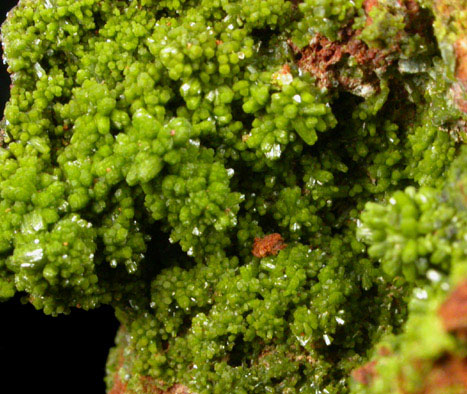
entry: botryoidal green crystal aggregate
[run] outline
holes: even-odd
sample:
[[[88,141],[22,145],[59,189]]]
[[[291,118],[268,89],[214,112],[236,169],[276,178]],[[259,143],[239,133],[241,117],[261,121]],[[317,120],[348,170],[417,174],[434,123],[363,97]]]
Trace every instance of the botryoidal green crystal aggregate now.
[[[467,376],[467,306],[455,298],[467,277],[467,150],[465,146],[467,112],[467,5],[465,1],[371,0],[265,0],[21,0],[2,27],[2,41],[13,84],[0,129],[0,300],[10,299],[16,292],[47,315],[69,314],[73,308],[92,309],[104,304],[112,305],[121,324],[107,367],[107,393],[236,393],[466,393],[465,379],[448,370],[454,364]],[[271,239],[281,239],[280,248],[266,243]]]

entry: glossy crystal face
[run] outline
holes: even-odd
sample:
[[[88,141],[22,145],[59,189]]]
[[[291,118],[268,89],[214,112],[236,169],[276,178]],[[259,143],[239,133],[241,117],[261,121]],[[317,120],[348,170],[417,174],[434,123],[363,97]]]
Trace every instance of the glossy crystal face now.
[[[465,4],[415,1],[277,0],[130,0],[24,0],[10,13],[1,33],[12,80],[11,94],[0,129],[0,299],[8,299],[18,292],[45,314],[69,313],[72,308],[90,309],[111,304],[122,326],[108,360],[106,381],[109,393],[375,393],[424,392],[428,384],[440,390],[463,390],[462,372],[446,382],[436,376],[463,366],[465,320],[461,286],[448,300],[448,295],[465,277],[466,208],[465,91]]]

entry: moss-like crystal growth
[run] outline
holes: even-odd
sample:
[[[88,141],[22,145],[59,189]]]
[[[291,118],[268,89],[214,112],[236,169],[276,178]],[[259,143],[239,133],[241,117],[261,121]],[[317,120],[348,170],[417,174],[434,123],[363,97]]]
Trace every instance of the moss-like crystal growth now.
[[[0,300],[8,299],[18,291],[38,309],[55,316],[76,307],[90,309],[108,303],[122,324],[108,362],[108,394],[179,393],[217,394],[284,393],[465,393],[467,342],[467,149],[463,146],[467,128],[467,5],[465,1],[351,0],[21,0],[2,28],[2,39],[12,79],[11,94],[0,129]]]

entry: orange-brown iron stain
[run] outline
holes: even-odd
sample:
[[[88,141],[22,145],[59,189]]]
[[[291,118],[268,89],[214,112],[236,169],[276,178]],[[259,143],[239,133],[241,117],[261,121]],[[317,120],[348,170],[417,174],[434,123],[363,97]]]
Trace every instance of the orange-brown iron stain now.
[[[266,236],[262,238],[255,238],[253,248],[252,253],[255,257],[262,258],[271,255],[277,255],[279,251],[287,247],[281,235],[277,233],[266,235]]]

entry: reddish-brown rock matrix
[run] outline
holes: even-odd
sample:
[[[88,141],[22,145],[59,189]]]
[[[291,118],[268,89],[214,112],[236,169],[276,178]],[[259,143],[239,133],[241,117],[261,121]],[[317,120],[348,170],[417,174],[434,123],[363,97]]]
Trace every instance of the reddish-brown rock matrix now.
[[[287,246],[284,241],[281,235],[277,233],[273,233],[262,238],[255,238],[252,253],[255,257],[262,258],[271,255],[277,255],[279,251],[283,249]]]
[[[376,366],[377,362],[375,361],[371,361],[356,369],[352,372],[352,377],[358,382],[364,385],[369,385],[377,375]]]
[[[442,305],[439,310],[439,314],[442,320],[443,325],[446,330],[454,333],[462,337],[467,338],[467,281],[464,281],[457,287]]]
[[[454,393],[467,393],[467,358],[462,358],[455,356],[446,356],[436,362],[433,368],[429,373],[426,379],[424,387],[418,394],[431,394]]]

